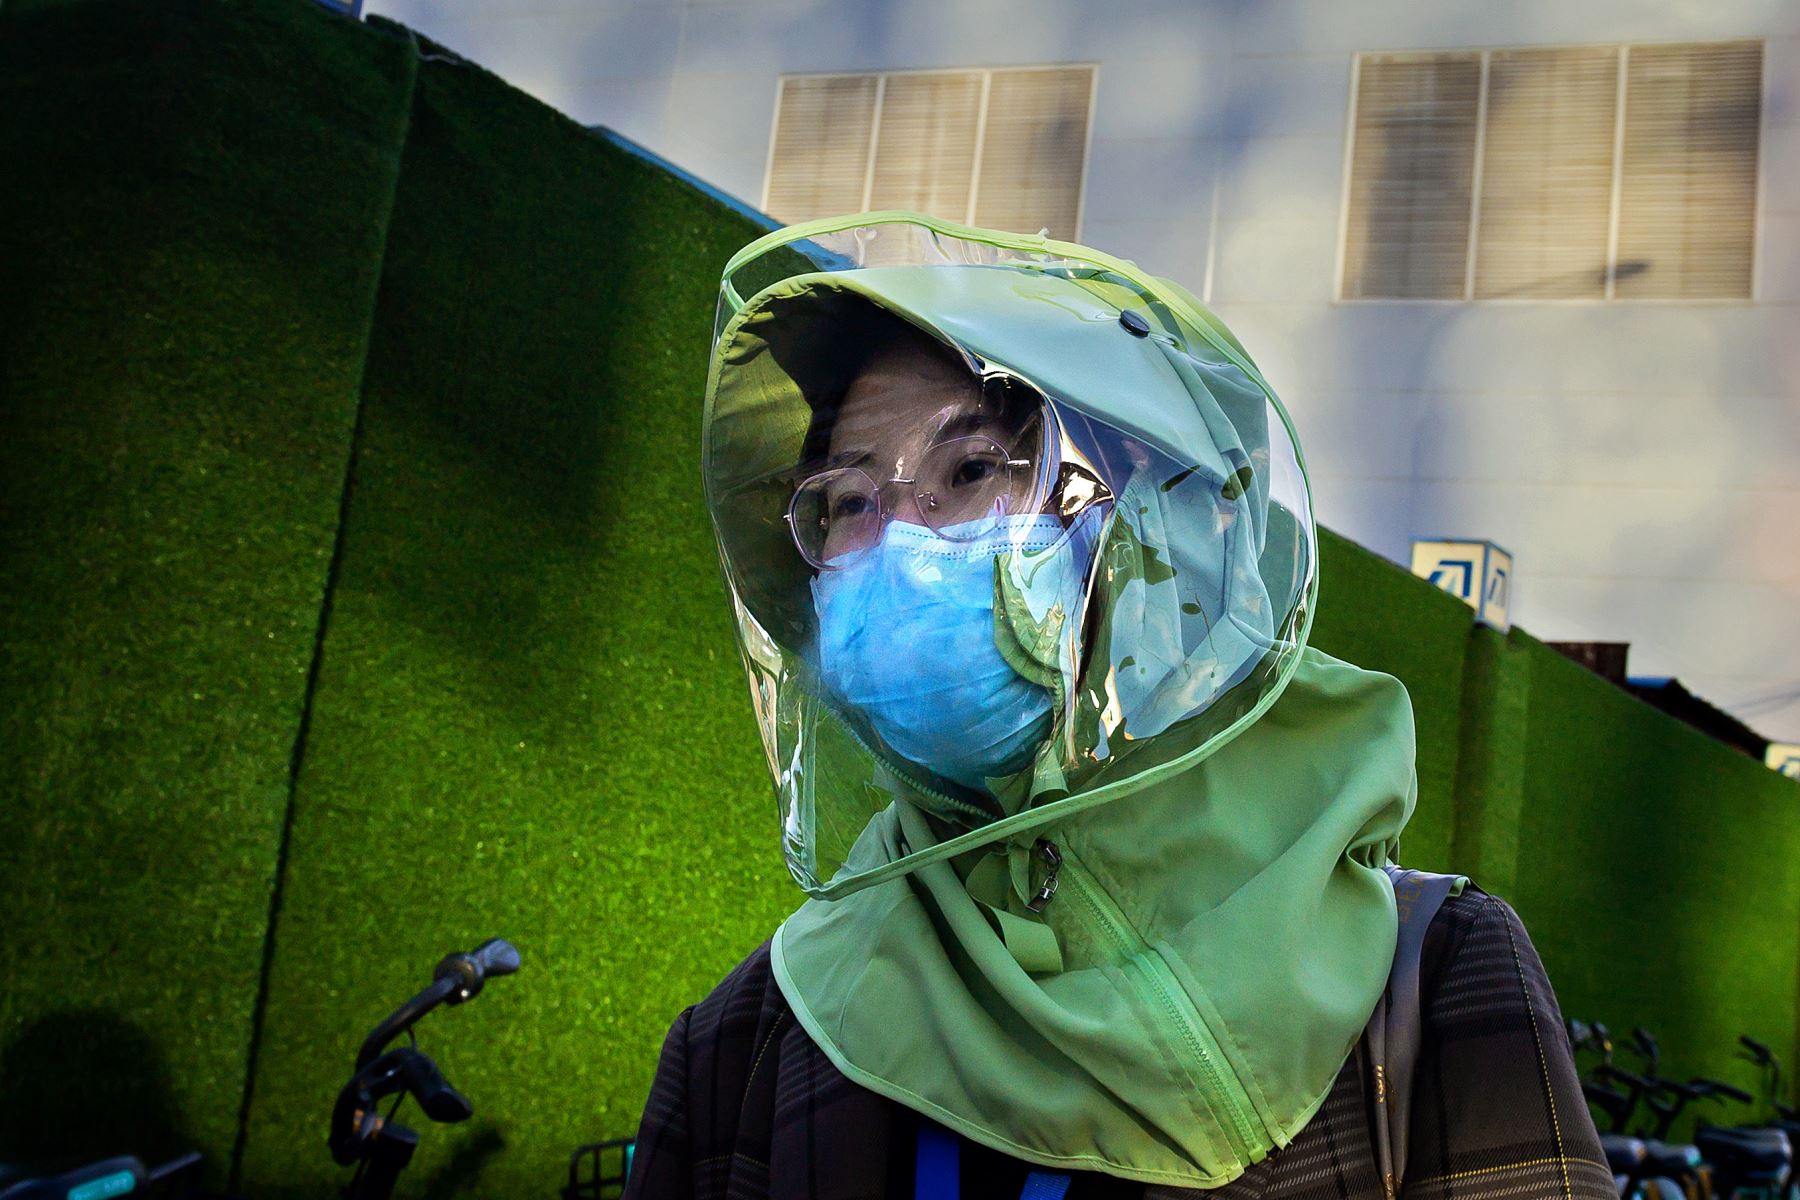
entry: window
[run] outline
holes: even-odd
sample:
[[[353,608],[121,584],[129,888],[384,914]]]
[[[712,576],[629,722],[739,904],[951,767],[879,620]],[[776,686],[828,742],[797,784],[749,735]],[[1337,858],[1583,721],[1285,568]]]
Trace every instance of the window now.
[[[1357,61],[1339,296],[1344,299],[1743,299],[1751,296],[1763,49],[1759,42],[1361,55]]]
[[[1078,235],[1094,68],[1084,66],[785,77],[781,82],[763,208],[785,223],[868,209],[907,209],[958,222],[1074,240]]]

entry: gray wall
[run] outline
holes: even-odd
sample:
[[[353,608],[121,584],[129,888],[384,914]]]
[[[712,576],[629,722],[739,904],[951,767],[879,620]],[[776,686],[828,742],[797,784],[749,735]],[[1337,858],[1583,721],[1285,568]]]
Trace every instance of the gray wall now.
[[[1241,336],[1293,410],[1312,464],[1321,521],[1401,562],[1413,536],[1487,535],[1517,555],[1514,618],[1541,638],[1631,641],[1634,674],[1673,674],[1771,736],[1800,742],[1800,102],[1800,5],[1789,0],[1448,2],[1423,9],[1401,0],[1119,0],[909,0],[908,4],[854,0],[486,0],[479,8],[425,0],[372,0],[371,9],[413,25],[585,123],[605,123],[754,205],[761,197],[778,77],[782,72],[1091,62],[1099,65],[1082,239],[1200,290]],[[1764,38],[1767,42],[1756,298],[1750,303],[1333,303],[1351,66],[1357,50]]]

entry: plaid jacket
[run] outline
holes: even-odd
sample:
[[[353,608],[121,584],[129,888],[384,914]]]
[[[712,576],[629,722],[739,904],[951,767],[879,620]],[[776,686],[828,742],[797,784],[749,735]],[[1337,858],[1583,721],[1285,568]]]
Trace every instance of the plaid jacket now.
[[[868,1200],[911,1197],[918,1115],[845,1079],[799,1026],[774,981],[766,943],[734,970],[707,999],[680,1015],[669,1033],[642,1120],[626,1200]],[[1421,958],[1423,1038],[1411,1102],[1409,1146],[1401,1200],[1616,1200],[1617,1193],[1582,1093],[1552,987],[1516,913],[1504,901],[1471,888],[1442,907],[1427,930]],[[1225,1200],[1339,1200],[1385,1196],[1372,1136],[1376,1089],[1359,1044],[1320,1110],[1289,1146],[1275,1151],[1228,1186],[1207,1192],[1151,1186],[1098,1174],[1075,1174],[1067,1199],[1208,1197]],[[961,1158],[962,1195],[977,1200],[1019,1197],[1029,1166],[965,1141]]]

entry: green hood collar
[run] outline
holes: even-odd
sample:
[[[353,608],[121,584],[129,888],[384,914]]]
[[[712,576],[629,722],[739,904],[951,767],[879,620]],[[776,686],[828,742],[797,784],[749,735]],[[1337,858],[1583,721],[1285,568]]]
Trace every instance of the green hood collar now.
[[[778,983],[805,1029],[846,1076],[977,1141],[1036,1164],[1187,1187],[1220,1187],[1296,1135],[1326,1097],[1384,988],[1395,943],[1395,902],[1384,871],[1415,801],[1411,705],[1399,682],[1309,650],[1275,707],[1236,740],[1185,773],[974,854],[932,864],[834,901],[810,900],[777,931],[772,958]],[[936,837],[920,811],[900,804],[869,830],[857,852],[886,859],[920,849]],[[1047,875],[1040,837],[1060,852],[1055,895],[1037,914],[1028,909]]]

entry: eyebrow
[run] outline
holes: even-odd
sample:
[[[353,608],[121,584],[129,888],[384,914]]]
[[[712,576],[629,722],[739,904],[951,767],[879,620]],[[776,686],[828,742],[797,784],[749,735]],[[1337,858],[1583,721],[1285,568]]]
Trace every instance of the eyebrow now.
[[[872,456],[872,450],[864,449],[859,451],[842,451],[828,458],[822,465],[822,469],[840,469],[850,467],[860,466],[869,461]]]
[[[952,439],[1003,425],[997,418],[979,411],[965,411],[949,419],[934,432],[927,446],[933,446]],[[825,460],[819,470],[829,470],[863,466],[873,458],[872,450],[865,448],[843,450]]]
[[[930,444],[934,444],[957,437],[964,436],[1000,424],[999,421],[978,411],[966,411],[947,421],[934,432]]]

